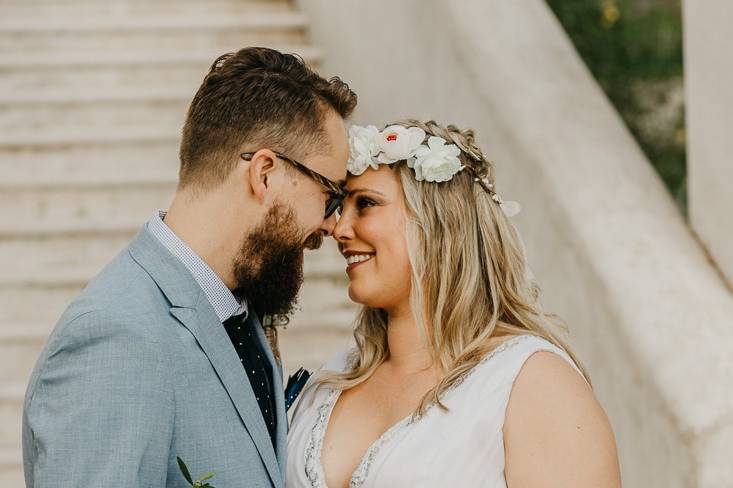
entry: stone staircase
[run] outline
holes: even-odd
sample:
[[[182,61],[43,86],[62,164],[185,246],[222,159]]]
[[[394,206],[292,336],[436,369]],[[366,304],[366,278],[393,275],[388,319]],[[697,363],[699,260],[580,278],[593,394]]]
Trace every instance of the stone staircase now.
[[[157,208],[166,208],[176,185],[178,137],[187,106],[212,61],[217,55],[249,45],[264,45],[299,54],[312,65],[318,66],[319,53],[307,40],[308,20],[291,2],[276,0],[109,0],[0,0],[0,183],[0,485],[23,486],[20,442],[22,402],[30,370],[62,310],[111,257],[115,255]],[[350,341],[349,326],[355,312],[346,295],[344,263],[329,241],[320,252],[307,256],[306,282],[301,294],[302,309],[280,340],[288,372],[302,365],[312,368]]]

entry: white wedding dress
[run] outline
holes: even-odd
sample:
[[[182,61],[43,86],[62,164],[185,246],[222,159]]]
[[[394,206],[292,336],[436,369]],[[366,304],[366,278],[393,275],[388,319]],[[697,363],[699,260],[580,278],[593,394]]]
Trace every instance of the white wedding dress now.
[[[437,487],[478,487],[505,488],[503,426],[506,408],[513,383],[524,363],[536,351],[549,351],[557,354],[576,367],[566,353],[546,340],[528,335],[508,339],[463,377],[459,383],[441,397],[450,411],[445,412],[436,406],[431,407],[424,416],[417,420],[407,417],[390,428],[367,450],[351,479],[350,488]],[[326,488],[324,472],[320,460],[321,449],[330,415],[340,392],[323,387],[315,391],[312,387],[305,391],[294,414],[288,440],[287,488]],[[342,353],[327,363],[321,370],[344,371],[347,353]]]

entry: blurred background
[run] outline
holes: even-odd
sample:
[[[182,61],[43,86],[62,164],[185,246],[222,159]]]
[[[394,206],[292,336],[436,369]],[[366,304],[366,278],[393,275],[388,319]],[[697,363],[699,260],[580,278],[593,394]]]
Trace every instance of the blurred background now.
[[[340,75],[360,95],[354,123],[382,124],[408,116],[475,128],[480,145],[498,167],[497,191],[524,206],[515,221],[527,242],[529,261],[542,288],[545,308],[562,316],[570,327],[570,341],[590,371],[596,392],[614,425],[625,487],[733,487],[729,456],[733,443],[733,234],[733,137],[733,30],[733,4],[728,0],[489,0],[151,0],[0,0],[0,485],[22,486],[20,421],[26,383],[38,355],[62,310],[110,258],[120,251],[155,210],[168,205],[177,181],[179,135],[187,106],[211,63],[220,54],[253,44],[299,54],[324,76]],[[347,298],[343,260],[331,243],[308,257],[300,311],[281,335],[286,374],[302,366],[312,369],[350,343],[350,325],[356,310]]]

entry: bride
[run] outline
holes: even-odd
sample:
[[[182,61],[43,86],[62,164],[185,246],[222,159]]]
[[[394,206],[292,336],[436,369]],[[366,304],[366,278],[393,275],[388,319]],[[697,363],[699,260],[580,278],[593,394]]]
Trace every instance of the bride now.
[[[355,326],[356,349],[336,356],[313,376],[294,414],[288,442],[287,487],[385,487],[619,487],[621,482],[613,432],[581,366],[562,338],[557,317],[541,312],[539,290],[528,271],[520,237],[508,217],[518,211],[518,203],[503,201],[496,191],[492,165],[474,143],[473,131],[408,119],[379,131],[375,126],[352,127],[347,196],[334,235],[347,262],[350,299],[363,305]]]

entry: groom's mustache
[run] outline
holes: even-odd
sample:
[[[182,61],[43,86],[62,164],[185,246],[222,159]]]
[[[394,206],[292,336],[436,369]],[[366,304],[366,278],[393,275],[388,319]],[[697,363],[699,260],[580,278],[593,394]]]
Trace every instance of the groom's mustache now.
[[[303,245],[304,248],[311,250],[315,250],[320,248],[323,242],[324,237],[321,232],[317,232],[310,235],[306,240]]]

